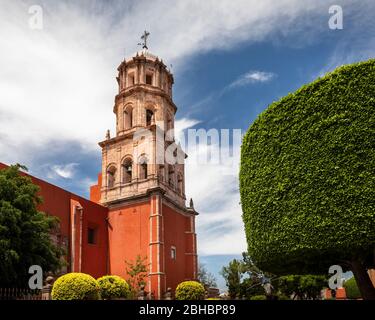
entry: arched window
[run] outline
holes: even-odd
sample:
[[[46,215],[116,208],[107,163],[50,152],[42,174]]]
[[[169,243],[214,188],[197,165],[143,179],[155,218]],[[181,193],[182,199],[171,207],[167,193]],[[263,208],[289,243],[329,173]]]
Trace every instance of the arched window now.
[[[146,76],[146,84],[151,85],[153,85],[153,74],[151,73],[147,73]]]
[[[135,83],[135,78],[134,73],[129,73],[128,76],[128,87],[133,86]]]
[[[174,181],[175,177],[174,174],[174,169],[173,165],[168,165],[168,183],[170,187],[174,188],[175,183]]]
[[[110,166],[107,171],[107,184],[108,188],[113,188],[115,185],[115,178],[116,170],[115,166]]]
[[[182,195],[183,193],[183,179],[181,174],[178,174],[177,183],[178,193]]]
[[[131,107],[127,107],[124,112],[124,130],[132,128],[132,109]]]
[[[146,156],[144,155],[142,155],[139,160],[139,164],[140,170],[139,179],[147,179],[148,173],[147,163],[148,161]]]
[[[123,183],[128,183],[132,182],[132,160],[128,158],[128,159],[125,160],[123,164]]]
[[[152,124],[152,119],[154,114],[152,110],[147,109],[146,112],[146,125],[148,126]]]

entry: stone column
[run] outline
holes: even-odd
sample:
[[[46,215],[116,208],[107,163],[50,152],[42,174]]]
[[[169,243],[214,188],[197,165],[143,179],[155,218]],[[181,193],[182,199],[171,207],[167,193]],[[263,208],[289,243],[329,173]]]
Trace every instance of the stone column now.
[[[141,78],[140,83],[143,84],[146,82],[145,79],[145,64],[146,63],[142,62],[141,67],[140,80]]]
[[[135,80],[135,84],[139,84],[140,82],[140,68],[138,60],[136,63],[136,71]]]
[[[160,87],[160,66],[158,65],[156,65],[155,70],[155,86]]]
[[[125,89],[127,86],[127,68],[128,67],[124,66],[123,71],[123,88]]]

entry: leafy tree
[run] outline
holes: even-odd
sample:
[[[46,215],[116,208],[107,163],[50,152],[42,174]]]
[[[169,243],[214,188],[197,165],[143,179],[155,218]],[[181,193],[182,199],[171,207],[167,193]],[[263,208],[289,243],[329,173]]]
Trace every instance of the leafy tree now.
[[[39,187],[33,184],[31,178],[25,175],[20,175],[20,169],[27,171],[26,167],[17,164],[4,169],[0,170],[0,286],[7,287],[27,287],[30,275],[28,272],[30,265],[40,265],[45,272],[50,271],[55,272],[61,267],[60,258],[62,253],[62,249],[55,246],[51,240],[50,233],[57,225],[57,218],[49,216],[38,210],[37,206],[42,203],[42,199],[38,195]]]
[[[344,269],[352,271],[364,299],[375,299],[375,290],[368,276],[367,269],[375,267],[374,249],[375,245],[375,173],[374,169],[375,157],[375,59],[369,61],[342,67],[272,104],[252,124],[243,140],[241,151],[240,192],[249,253],[258,267],[268,272],[284,275],[291,274],[327,274],[331,265],[340,264]]]
[[[245,278],[241,284],[241,295],[248,298],[254,295],[264,295],[265,293],[264,285],[266,281],[270,282],[273,288],[273,292],[277,291],[277,287],[278,282],[272,280],[277,278],[276,276],[270,273],[264,272],[257,267],[254,263],[249,254],[245,252],[242,253],[243,259],[243,265],[242,270],[249,278]]]
[[[314,300],[319,298],[322,289],[326,286],[327,282],[327,276],[311,275],[289,275],[287,276],[283,276],[279,278],[279,289],[284,295],[289,296],[293,296],[293,299],[298,298],[301,300],[312,299]]]
[[[239,292],[239,296],[247,299],[251,299],[251,297],[265,294],[265,291],[263,287],[261,282],[257,280],[254,280],[254,278],[244,278],[240,284]]]
[[[264,295],[265,291],[264,286],[266,282],[272,283],[273,291],[277,292],[277,282],[273,281],[276,277],[270,273],[266,273],[259,269],[253,262],[248,253],[244,252],[242,254],[242,260],[234,259],[230,262],[228,266],[222,268],[221,274],[225,279],[229,295],[232,299],[239,298],[245,298],[249,299],[255,295]]]
[[[211,287],[217,287],[216,279],[213,274],[208,271],[205,266],[205,265],[200,263],[198,267],[198,281],[204,286],[206,290]]]
[[[228,289],[228,293],[231,299],[240,298],[241,282],[243,274],[243,264],[240,260],[234,259],[233,260],[229,262],[228,266],[222,268],[221,274],[224,278]]]
[[[131,294],[134,298],[136,295],[140,288],[146,284],[145,280],[144,280],[147,275],[147,271],[148,271],[146,264],[147,257],[142,258],[140,255],[137,255],[135,262],[129,261],[131,262],[125,261],[125,262],[127,266],[126,269],[127,274],[129,277],[128,282],[130,286]]]
[[[352,299],[356,299],[361,298],[361,294],[359,290],[358,286],[354,277],[352,277],[344,282],[344,286],[347,298]]]

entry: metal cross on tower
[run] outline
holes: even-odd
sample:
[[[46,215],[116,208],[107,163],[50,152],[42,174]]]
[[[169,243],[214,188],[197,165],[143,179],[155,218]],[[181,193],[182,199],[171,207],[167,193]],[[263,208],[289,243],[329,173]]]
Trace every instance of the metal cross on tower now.
[[[143,49],[148,49],[147,44],[147,39],[150,34],[149,32],[145,30],[142,36],[141,35],[141,40],[142,38],[143,42],[137,44],[140,45],[141,45]]]

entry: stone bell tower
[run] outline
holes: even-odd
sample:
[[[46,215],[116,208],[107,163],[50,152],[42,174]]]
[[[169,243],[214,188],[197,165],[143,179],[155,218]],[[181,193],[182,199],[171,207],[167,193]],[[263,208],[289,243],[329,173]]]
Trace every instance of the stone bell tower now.
[[[184,160],[186,155],[175,142],[173,132],[175,115],[177,108],[172,99],[173,76],[161,59],[148,52],[146,44],[144,48],[132,57],[123,61],[118,68],[117,82],[119,91],[115,98],[113,111],[116,117],[116,135],[112,138],[108,132],[105,140],[99,143],[102,150],[102,173],[99,177],[98,185],[91,187],[91,200],[98,202],[109,209],[108,220],[109,256],[108,267],[109,273],[127,277],[125,261],[134,262],[138,255],[145,259],[148,270],[146,281],[146,290],[160,299],[169,287],[174,291],[179,282],[197,278],[197,255],[195,225],[196,212],[191,201],[189,207],[186,206]]]

